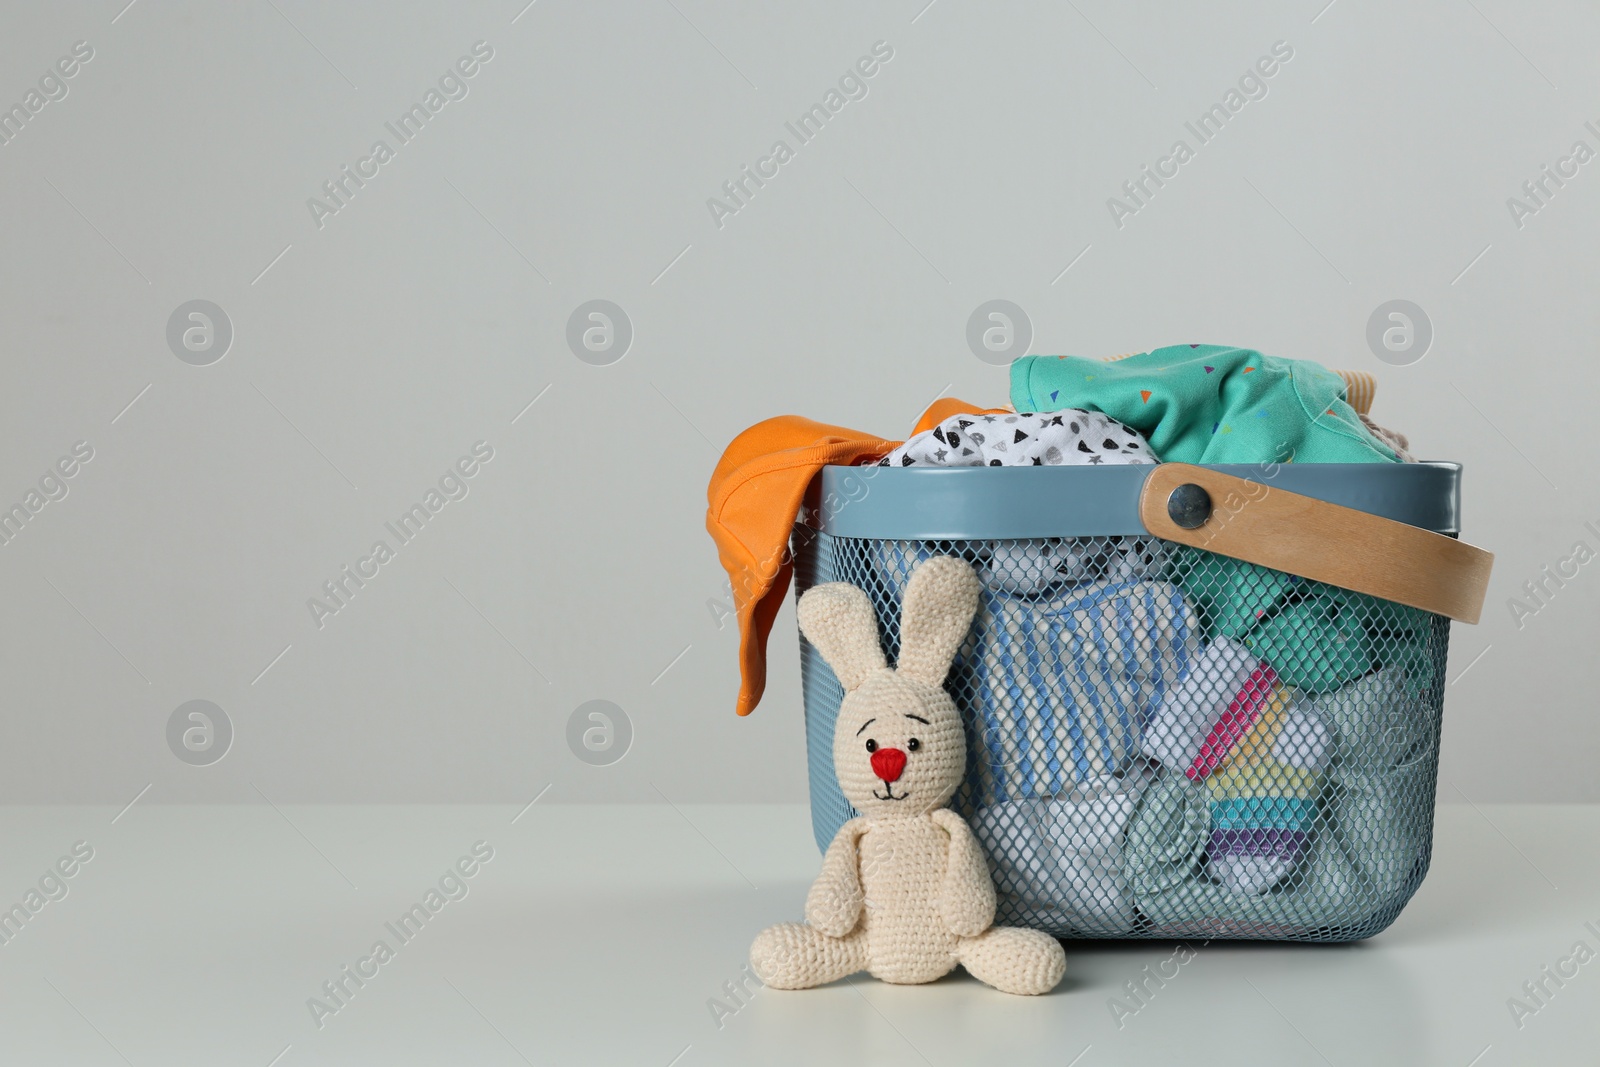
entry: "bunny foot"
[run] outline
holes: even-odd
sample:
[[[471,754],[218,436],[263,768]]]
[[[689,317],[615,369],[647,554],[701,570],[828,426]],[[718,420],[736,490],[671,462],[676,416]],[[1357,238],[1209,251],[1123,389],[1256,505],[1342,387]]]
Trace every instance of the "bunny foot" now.
[[[751,948],[750,961],[753,970],[767,986],[779,989],[804,989],[826,984],[866,969],[868,965],[866,939],[859,929],[843,938],[834,938],[804,923],[782,923],[767,928],[758,935]]]
[[[1064,975],[1066,964],[1064,949],[1055,938],[1036,930],[1007,927],[992,927],[980,936],[960,939],[956,952],[959,962],[977,979],[1003,992],[1021,995],[1040,995],[1053,989]]]

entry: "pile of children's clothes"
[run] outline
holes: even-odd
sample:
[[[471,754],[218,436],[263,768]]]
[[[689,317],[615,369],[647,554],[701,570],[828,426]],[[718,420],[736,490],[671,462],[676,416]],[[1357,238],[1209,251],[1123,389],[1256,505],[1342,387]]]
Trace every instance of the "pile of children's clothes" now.
[[[976,624],[946,683],[971,724],[971,773],[956,802],[989,852],[1007,921],[1104,934],[1204,921],[1289,929],[1306,920],[1358,922],[1377,898],[1410,892],[1432,804],[1415,803],[1437,721],[1428,697],[1443,636],[1427,613],[1145,536],[964,542],[863,542],[862,572],[879,576],[874,597],[891,600],[923,557],[957,551],[977,566],[985,587]],[[907,441],[895,442],[791,417],[760,423],[732,443],[712,479],[708,523],[732,580],[741,632],[741,715],[752,710],[764,686],[764,644],[791,575],[784,548],[808,481],[824,463],[951,467],[1200,463],[1390,463],[1411,461],[1405,438],[1369,421],[1372,379],[1238,348],[1182,345],[1108,361],[1074,357],[1025,356],[1011,366],[1011,409],[983,409],[952,400],[933,405]]]

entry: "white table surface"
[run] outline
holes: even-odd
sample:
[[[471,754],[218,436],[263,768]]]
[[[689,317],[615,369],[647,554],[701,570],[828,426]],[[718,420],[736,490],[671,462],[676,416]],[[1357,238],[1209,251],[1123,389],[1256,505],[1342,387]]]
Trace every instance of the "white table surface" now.
[[[890,987],[864,977],[805,993],[758,990],[719,1023],[709,1003],[737,978],[753,935],[765,924],[797,917],[818,861],[805,808],[790,806],[561,806],[550,795],[518,816],[517,806],[236,806],[16,807],[1,811],[0,906],[10,907],[78,840],[95,854],[0,950],[0,1063],[97,1065],[626,1064],[656,1067],[726,1064],[1016,1065],[1255,1064],[1551,1065],[1600,1063],[1600,957],[1582,966],[1517,1026],[1507,1002],[1584,942],[1599,954],[1600,862],[1600,806],[1442,806],[1432,873],[1394,927],[1368,942],[1340,947],[1210,943],[1119,1029],[1107,1001],[1144,968],[1172,955],[1172,942],[1068,943],[1068,977],[1050,997],[1009,998],[958,974],[927,987]],[[481,839],[495,852],[452,900],[318,1028],[306,1001],[381,939],[400,943],[386,928]]]

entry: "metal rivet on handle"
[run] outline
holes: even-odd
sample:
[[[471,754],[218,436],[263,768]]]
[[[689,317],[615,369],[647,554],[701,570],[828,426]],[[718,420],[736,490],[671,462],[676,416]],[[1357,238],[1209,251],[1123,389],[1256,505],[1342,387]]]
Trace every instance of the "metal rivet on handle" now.
[[[1197,484],[1187,483],[1175,488],[1169,496],[1167,504],[1168,515],[1175,524],[1184,529],[1194,529],[1203,525],[1212,514],[1212,501],[1207,491]]]

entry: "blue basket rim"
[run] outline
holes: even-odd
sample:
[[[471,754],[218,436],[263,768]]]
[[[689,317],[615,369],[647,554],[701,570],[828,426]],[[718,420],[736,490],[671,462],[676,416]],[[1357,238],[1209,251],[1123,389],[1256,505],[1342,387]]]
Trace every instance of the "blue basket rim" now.
[[[1154,465],[971,467],[830,466],[823,467],[808,488],[800,522],[832,536],[900,540],[989,540],[1136,535],[1147,533],[1138,515],[1138,496]],[[1448,535],[1460,534],[1460,463],[1423,460],[1415,463],[1351,464],[1202,464],[1205,468]]]

